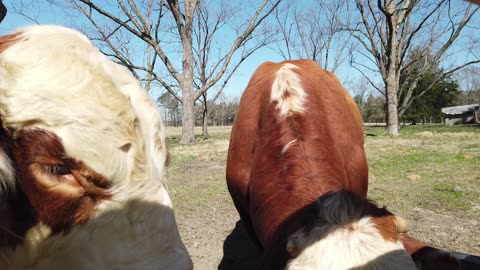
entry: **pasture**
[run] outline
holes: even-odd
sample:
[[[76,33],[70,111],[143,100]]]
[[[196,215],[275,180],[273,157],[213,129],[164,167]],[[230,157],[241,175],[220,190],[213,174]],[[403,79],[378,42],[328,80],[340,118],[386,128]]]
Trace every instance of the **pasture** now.
[[[404,127],[399,137],[391,138],[383,134],[383,127],[366,127],[366,152],[369,164],[369,197],[410,221],[411,225],[410,235],[436,247],[448,250],[480,255],[480,162],[480,128],[473,126],[452,127],[440,126],[419,126]],[[230,132],[230,127],[209,127],[210,135],[206,138],[198,136],[196,145],[179,145],[180,128],[167,128],[167,141],[171,157],[169,172],[168,190],[173,201],[180,233],[197,270],[221,269],[225,270],[254,268],[258,254],[243,229],[225,184],[225,168]],[[195,134],[202,133],[199,128]]]

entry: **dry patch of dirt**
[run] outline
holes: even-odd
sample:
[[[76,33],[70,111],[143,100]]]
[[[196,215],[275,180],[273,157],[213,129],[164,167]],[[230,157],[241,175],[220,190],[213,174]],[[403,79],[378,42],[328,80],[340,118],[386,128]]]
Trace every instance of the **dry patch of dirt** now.
[[[409,219],[413,227],[411,228],[410,235],[427,243],[436,247],[451,251],[455,251],[473,254],[480,255],[480,242],[477,240],[480,239],[480,221],[473,219],[456,217],[454,216],[439,214],[423,208],[417,207],[409,210],[406,217]]]
[[[195,270],[228,269],[246,269],[255,264],[258,254],[255,250],[255,246],[251,243],[241,224],[237,224],[239,217],[226,188],[225,179],[225,164],[217,161],[188,161],[171,174],[169,182],[171,189],[170,193],[174,203],[176,218],[182,238],[194,262]],[[242,255],[246,250],[248,255]],[[232,236],[234,240],[232,245]],[[253,255],[249,253],[253,251]]]
[[[459,138],[464,137],[474,137],[476,134],[473,132],[442,132],[440,133],[428,131],[423,131],[425,132],[419,132],[415,134],[417,136],[427,138],[439,137],[443,138],[448,137],[455,137]]]

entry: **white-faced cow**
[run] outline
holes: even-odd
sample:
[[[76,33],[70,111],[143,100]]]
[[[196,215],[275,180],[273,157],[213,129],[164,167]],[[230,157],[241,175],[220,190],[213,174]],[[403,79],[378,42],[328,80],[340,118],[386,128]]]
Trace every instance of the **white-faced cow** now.
[[[59,26],[34,26],[21,29],[0,39],[0,197],[3,201],[0,211],[0,269],[169,269],[192,269],[192,262],[180,238],[170,199],[165,188],[167,153],[162,122],[157,108],[133,76],[124,68],[107,59],[82,33]]]
[[[407,251],[419,250],[427,245],[402,234],[407,231],[407,222],[367,200],[368,172],[364,149],[364,139],[362,121],[355,103],[332,73],[322,69],[314,61],[301,60],[278,63],[264,63],[254,73],[241,99],[240,106],[232,130],[227,166],[227,184],[236,207],[247,229],[263,250],[262,269],[285,269],[289,270],[306,269],[338,270],[343,269],[415,269],[414,262]],[[451,264],[456,268],[456,262],[448,257],[441,261],[444,254],[440,252],[434,260],[440,259],[441,264],[448,268]],[[416,259],[422,264],[425,257],[423,255]]]

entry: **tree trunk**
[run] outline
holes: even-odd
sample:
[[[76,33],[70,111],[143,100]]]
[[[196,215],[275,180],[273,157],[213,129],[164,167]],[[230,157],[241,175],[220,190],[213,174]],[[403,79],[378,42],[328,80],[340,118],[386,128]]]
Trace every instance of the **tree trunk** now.
[[[394,72],[390,72],[385,82],[386,88],[387,113],[386,130],[387,134],[395,136],[399,135],[398,114],[398,109],[397,111],[398,105],[397,96],[398,86],[398,82],[396,79]]]
[[[195,114],[194,110],[195,98],[195,94],[193,84],[193,68],[194,62],[192,38],[193,31],[192,27],[194,10],[198,3],[198,2],[194,0],[192,1],[185,1],[185,14],[183,14],[184,25],[179,27],[179,31],[182,41],[183,57],[182,61],[183,73],[180,79],[181,79],[183,111],[182,122],[182,137],[180,143],[183,144],[191,144],[195,143],[194,129],[195,127]],[[176,19],[180,21],[180,18]]]
[[[397,33],[398,29],[396,25],[399,20],[399,14],[393,15],[395,13],[396,7],[395,1],[385,1],[385,10],[386,14],[391,14],[390,21],[387,25],[386,34],[388,37],[387,47],[385,51],[387,60],[385,68],[383,73],[385,85],[387,108],[386,131],[387,135],[395,136],[399,135],[398,99],[397,95],[399,88],[399,74],[400,70],[398,66],[399,60],[398,56],[401,52],[398,47]]]
[[[202,136],[208,136],[208,111],[207,96],[207,92],[206,92],[202,95],[203,97],[203,106],[202,123],[203,121],[202,130]]]
[[[202,132],[202,136],[208,136],[208,116],[206,108],[203,113],[203,121]]]
[[[183,112],[182,119],[182,135],[180,143],[183,144],[191,144],[195,143],[194,129],[195,127],[195,116],[194,109],[193,90],[187,94],[187,91],[183,90],[182,103]],[[192,87],[193,89],[193,84]]]

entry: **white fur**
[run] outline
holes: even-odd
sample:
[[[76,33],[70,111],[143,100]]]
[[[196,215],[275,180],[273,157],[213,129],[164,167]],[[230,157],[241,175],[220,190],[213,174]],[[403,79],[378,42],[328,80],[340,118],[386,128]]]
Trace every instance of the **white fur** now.
[[[295,139],[291,141],[284,146],[281,152],[283,154],[285,154],[290,148],[290,146],[291,148],[293,144],[297,143],[297,140]]]
[[[289,63],[285,63],[275,74],[275,79],[272,85],[271,96],[271,102],[277,102],[276,109],[277,107],[279,119],[280,118],[288,117],[287,116],[292,113],[300,113],[304,112],[305,108],[305,102],[306,94],[301,84],[301,80],[297,74],[294,70],[299,68],[297,66]]]
[[[191,261],[178,233],[171,202],[165,187],[166,172],[165,163],[167,156],[163,126],[160,115],[154,103],[132,75],[125,68],[114,63],[98,51],[85,36],[74,30],[58,26],[33,26],[18,30],[20,40],[0,54],[0,113],[4,118],[4,125],[15,129],[42,128],[51,131],[60,137],[68,155],[82,161],[111,181],[113,198],[98,205],[96,218],[76,227],[69,234],[50,237],[33,245],[26,245],[15,252],[0,257],[0,267],[9,261],[11,269],[24,269],[31,264],[34,270],[49,269],[192,269]]]
[[[405,250],[401,242],[391,242],[385,240],[371,221],[369,217],[365,217],[352,224],[352,228],[337,228],[328,234],[322,239],[314,242],[301,251],[299,255],[287,263],[286,270],[348,270],[352,269],[359,270],[412,270],[416,269],[414,264],[410,256]]]
[[[14,171],[9,158],[6,154],[3,149],[0,148],[0,193],[1,195],[3,191],[4,192],[12,189],[15,184],[15,180]]]

